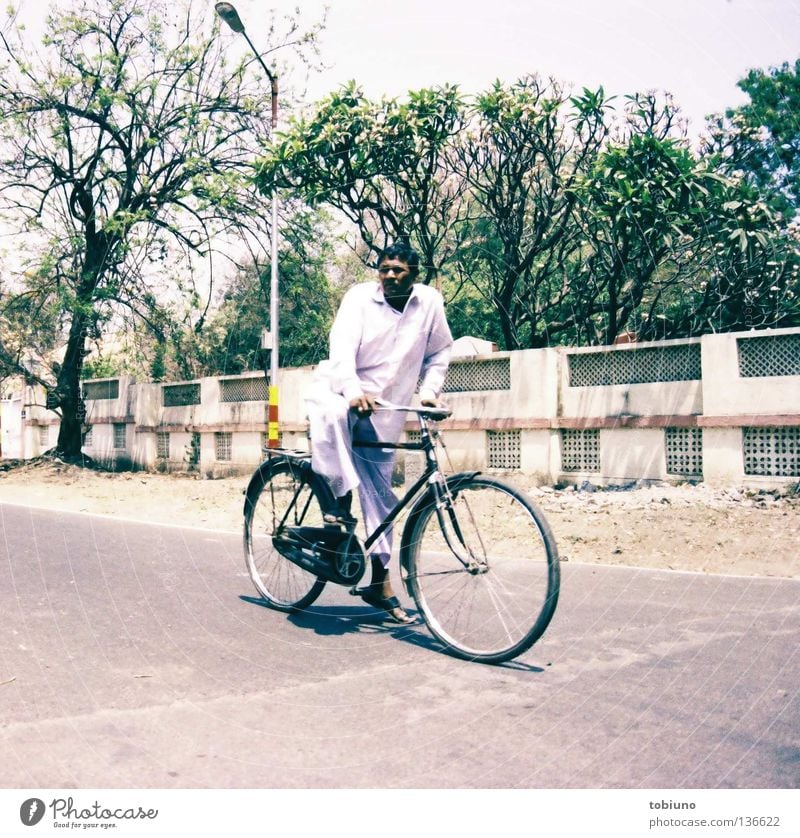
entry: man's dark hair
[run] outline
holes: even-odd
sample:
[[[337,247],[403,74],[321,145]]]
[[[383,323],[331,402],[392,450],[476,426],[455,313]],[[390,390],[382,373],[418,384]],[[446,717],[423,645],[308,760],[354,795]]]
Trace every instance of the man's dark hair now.
[[[378,267],[384,260],[391,259],[396,259],[405,262],[414,276],[418,275],[419,271],[419,254],[406,242],[400,241],[387,246],[379,255],[377,262]]]

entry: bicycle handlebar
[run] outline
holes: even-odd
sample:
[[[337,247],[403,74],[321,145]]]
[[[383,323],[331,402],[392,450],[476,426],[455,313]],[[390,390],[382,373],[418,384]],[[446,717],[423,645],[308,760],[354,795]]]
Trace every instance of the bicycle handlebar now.
[[[452,415],[452,409],[445,407],[435,407],[399,405],[380,399],[376,399],[375,404],[378,409],[407,412],[414,413],[424,418],[436,421],[446,419]]]

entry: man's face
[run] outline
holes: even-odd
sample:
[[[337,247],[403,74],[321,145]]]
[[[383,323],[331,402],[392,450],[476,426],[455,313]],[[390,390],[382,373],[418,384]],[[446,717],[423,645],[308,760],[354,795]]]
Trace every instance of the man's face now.
[[[388,301],[405,298],[409,296],[414,280],[414,275],[406,262],[393,258],[389,258],[382,261],[378,268],[379,277],[383,288],[384,296]]]

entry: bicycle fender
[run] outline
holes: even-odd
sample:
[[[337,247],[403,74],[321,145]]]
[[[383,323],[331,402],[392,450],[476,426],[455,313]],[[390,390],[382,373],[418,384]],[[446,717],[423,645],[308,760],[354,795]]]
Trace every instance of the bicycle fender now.
[[[273,456],[261,463],[261,464],[252,475],[247,487],[244,491],[245,498],[244,505],[244,512],[246,513],[253,494],[262,488],[269,481],[271,470],[278,465],[290,459],[283,456]],[[294,461],[300,469],[310,469],[310,463]]]
[[[400,549],[400,563],[401,575],[407,588],[408,561],[413,533],[416,523],[422,512],[435,502],[434,490],[430,487],[417,500],[411,510],[403,528]],[[462,484],[469,482],[482,472],[478,471],[471,471],[469,472],[460,472],[450,476],[446,480],[447,485],[451,492],[457,491]]]
[[[481,473],[478,469],[477,471],[461,472],[457,473],[447,478],[447,485],[452,489],[457,488],[461,483],[470,481]]]

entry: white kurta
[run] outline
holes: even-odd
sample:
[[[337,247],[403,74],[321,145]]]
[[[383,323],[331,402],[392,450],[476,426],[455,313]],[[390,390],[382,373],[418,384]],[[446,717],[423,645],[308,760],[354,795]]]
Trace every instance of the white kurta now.
[[[358,486],[366,531],[370,534],[396,502],[391,486],[394,453],[373,449],[357,449],[354,456],[352,438],[354,430],[360,435],[373,436],[388,442],[399,441],[406,418],[402,412],[376,411],[371,418],[372,429],[349,410],[349,402],[363,393],[399,404],[409,404],[420,380],[419,394],[421,399],[435,399],[440,393],[449,362],[452,337],[445,316],[442,297],[434,288],[416,284],[403,311],[398,312],[386,302],[379,282],[366,282],[349,289],[342,302],[330,334],[330,358],[318,367],[312,391],[307,397],[312,445],[312,468],[328,479],[335,494],[340,497]],[[391,548],[390,540],[383,538],[376,543],[374,553],[387,559]]]

